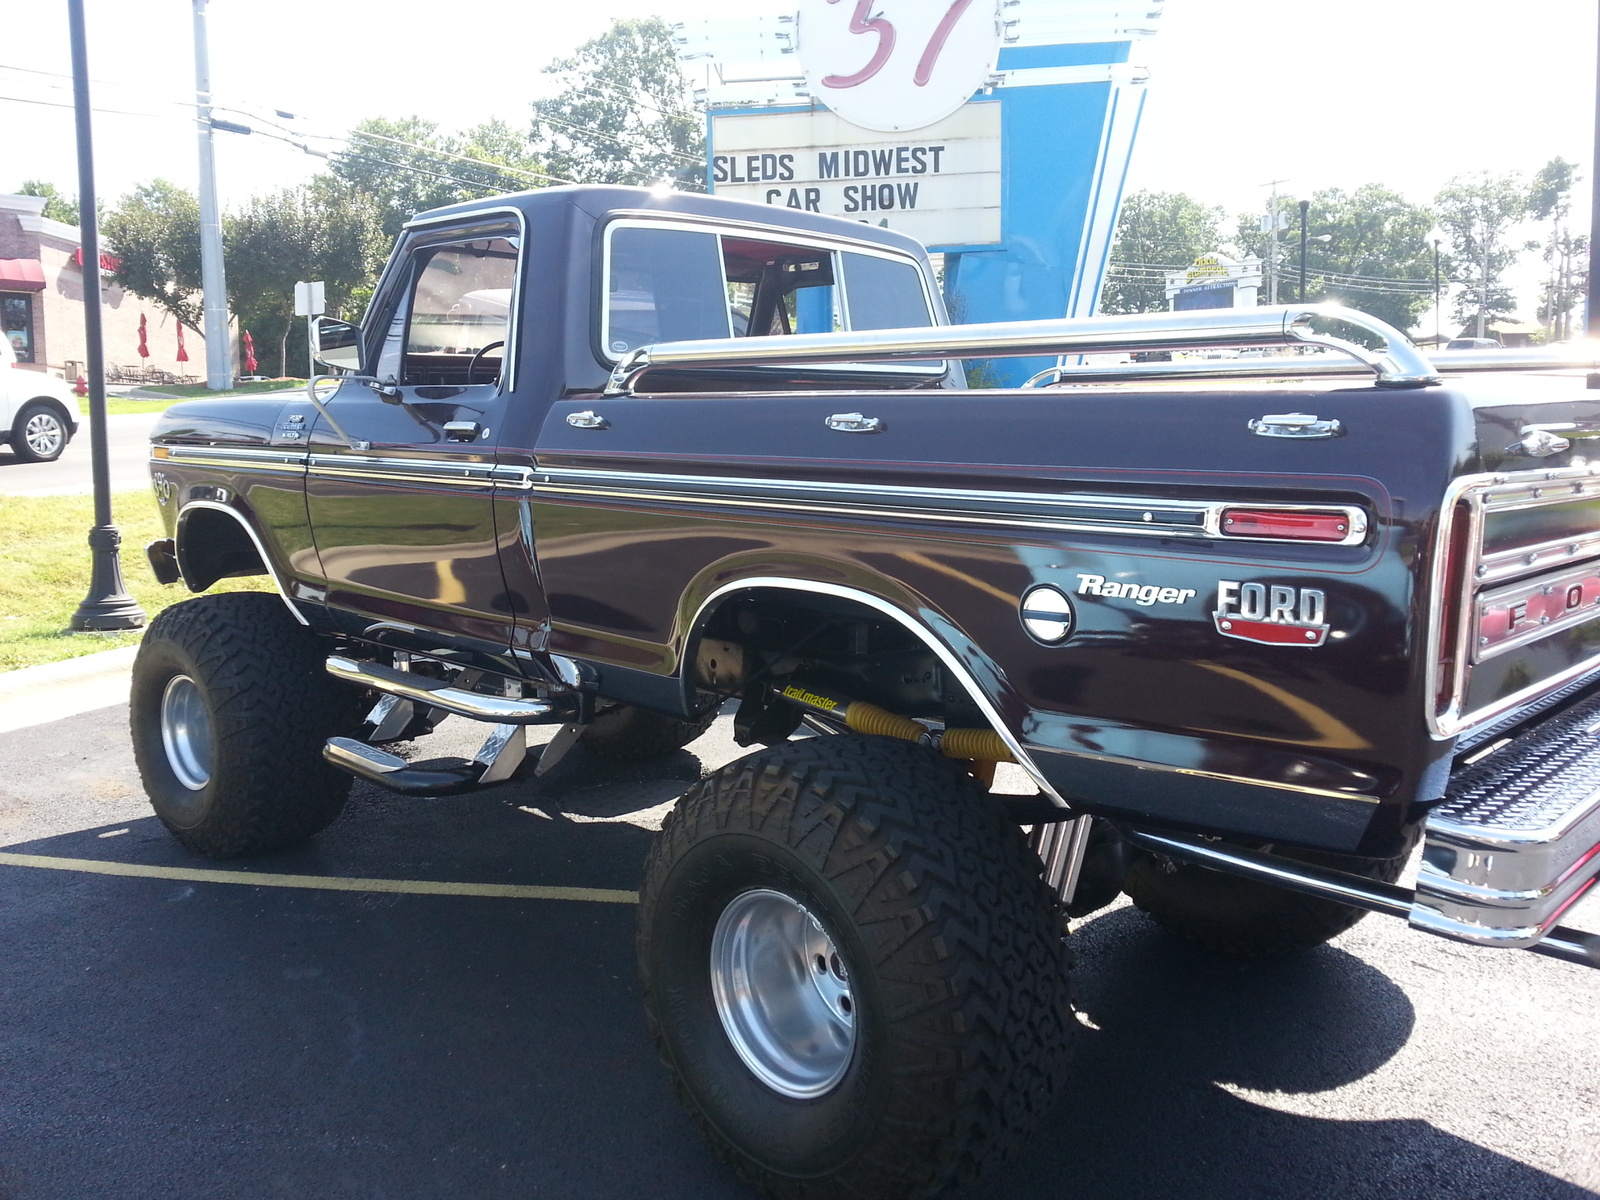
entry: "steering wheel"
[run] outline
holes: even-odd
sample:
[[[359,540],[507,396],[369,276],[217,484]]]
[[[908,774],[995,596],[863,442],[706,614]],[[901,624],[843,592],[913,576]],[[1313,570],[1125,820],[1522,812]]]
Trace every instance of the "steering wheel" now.
[[[487,344],[474,353],[466,370],[466,383],[470,386],[473,382],[473,376],[481,358],[489,351],[498,347],[504,347],[504,340],[498,340]]]

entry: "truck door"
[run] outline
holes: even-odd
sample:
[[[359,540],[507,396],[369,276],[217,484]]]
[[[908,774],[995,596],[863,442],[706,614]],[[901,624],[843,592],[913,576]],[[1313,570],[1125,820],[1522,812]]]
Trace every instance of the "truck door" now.
[[[500,567],[494,509],[495,451],[505,411],[515,398],[516,312],[523,238],[517,217],[479,214],[467,222],[427,226],[406,236],[372,309],[377,325],[364,331],[370,371],[381,383],[347,382],[325,403],[348,440],[321,420],[313,430],[307,485],[309,518],[329,590],[328,604],[356,634],[385,624],[388,639],[404,645],[408,632],[446,632],[457,644],[476,644],[486,653],[504,655],[511,641],[514,612]]]

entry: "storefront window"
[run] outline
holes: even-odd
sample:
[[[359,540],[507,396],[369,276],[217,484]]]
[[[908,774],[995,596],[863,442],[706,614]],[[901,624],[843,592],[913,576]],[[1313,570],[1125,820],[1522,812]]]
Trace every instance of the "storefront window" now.
[[[32,308],[32,299],[29,295],[0,294],[0,331],[10,344],[19,362],[33,363],[35,359]]]

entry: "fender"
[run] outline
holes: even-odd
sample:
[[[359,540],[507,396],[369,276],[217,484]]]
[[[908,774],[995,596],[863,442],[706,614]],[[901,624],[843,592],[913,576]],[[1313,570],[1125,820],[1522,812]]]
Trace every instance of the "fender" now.
[[[302,626],[311,624],[292,599],[284,578],[257,531],[245,515],[229,505],[209,500],[190,500],[179,510],[175,527],[174,540],[179,568],[183,575],[185,583],[195,590],[190,582],[192,575],[188,565],[183,533],[189,513],[198,509],[220,512],[232,518],[248,536],[268,574],[272,579],[280,596],[291,613]]]
[[[1037,767],[1015,733],[1001,715],[989,693],[979,683],[973,664],[953,650],[950,639],[960,633],[932,609],[921,609],[915,616],[890,600],[855,587],[794,577],[753,576],[720,585],[702,600],[689,625],[689,633],[680,662],[686,666],[680,675],[686,701],[694,680],[686,665],[694,661],[696,645],[708,616],[719,601],[736,592],[754,590],[784,590],[829,596],[858,603],[898,622],[936,654],[954,679],[958,680],[1041,792],[1062,809],[1071,807]],[[991,680],[999,680],[999,671],[974,647],[968,646],[969,653]],[[934,624],[944,627],[941,634],[934,631]]]

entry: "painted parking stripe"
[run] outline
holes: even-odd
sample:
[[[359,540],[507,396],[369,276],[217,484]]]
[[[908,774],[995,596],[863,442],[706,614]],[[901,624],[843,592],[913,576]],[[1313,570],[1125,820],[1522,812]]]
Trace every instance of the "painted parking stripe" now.
[[[639,895],[634,891],[572,887],[260,873],[248,871],[194,869],[24,854],[0,853],[0,865],[179,881],[338,891],[575,901],[614,904],[637,904]]]

